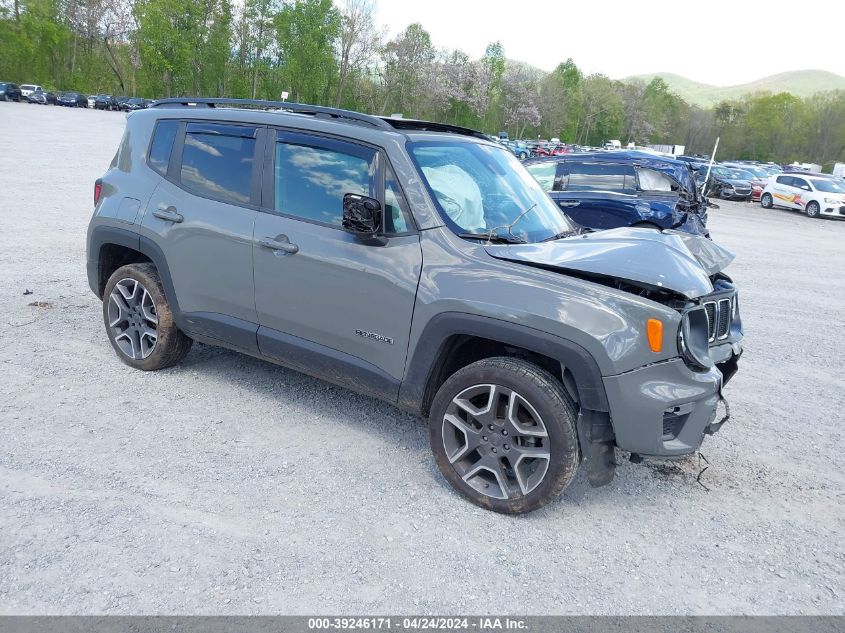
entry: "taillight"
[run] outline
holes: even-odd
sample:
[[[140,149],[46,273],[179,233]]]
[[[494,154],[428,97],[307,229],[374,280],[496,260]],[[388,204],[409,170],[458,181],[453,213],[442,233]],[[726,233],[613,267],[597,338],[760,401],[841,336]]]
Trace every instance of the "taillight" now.
[[[101,196],[102,190],[102,182],[98,180],[95,182],[94,189],[94,201],[95,207],[97,204]]]

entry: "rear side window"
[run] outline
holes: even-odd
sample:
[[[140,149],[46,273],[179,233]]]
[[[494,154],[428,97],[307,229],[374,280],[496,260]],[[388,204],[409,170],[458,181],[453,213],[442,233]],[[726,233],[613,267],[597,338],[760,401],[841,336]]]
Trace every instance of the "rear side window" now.
[[[180,175],[180,181],[187,188],[202,196],[236,204],[246,204],[250,202],[250,197],[257,128],[231,125],[188,123],[186,130]]]
[[[155,129],[150,147],[149,156],[149,165],[156,171],[165,176],[167,171],[171,153],[178,128],[179,123],[175,120],[162,120],[157,123]]]
[[[564,191],[600,191],[622,193],[636,193],[636,178],[634,169],[631,165],[599,163],[568,163],[565,169]]]
[[[794,185],[793,184],[793,178],[789,176],[778,176],[776,180],[777,183],[780,184],[790,186]]]
[[[348,153],[339,148],[278,141],[275,150],[275,210],[284,214],[331,225],[342,226],[343,198],[347,192],[374,197],[374,152],[353,150]]]

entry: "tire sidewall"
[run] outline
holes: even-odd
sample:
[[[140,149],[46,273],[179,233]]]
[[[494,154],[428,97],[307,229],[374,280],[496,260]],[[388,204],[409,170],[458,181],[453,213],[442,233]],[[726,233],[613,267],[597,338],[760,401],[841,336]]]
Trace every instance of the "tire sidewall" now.
[[[180,333],[176,327],[173,316],[165,297],[157,272],[151,264],[130,264],[117,269],[108,280],[103,295],[103,319],[109,341],[121,361],[133,368],[148,371],[157,369],[161,367],[164,359],[168,356],[170,346],[174,345]],[[126,356],[116,343],[109,322],[108,310],[111,294],[116,284],[125,279],[132,279],[138,281],[150,295],[156,308],[157,326],[157,338],[154,350],[148,357],[138,360]]]
[[[767,209],[772,208],[773,204],[773,200],[771,194],[765,192],[761,198],[761,206]]]
[[[820,215],[820,205],[816,201],[812,201],[807,204],[806,209],[806,213],[808,217],[814,218],[818,218]],[[813,212],[810,210],[812,209],[816,210]]]
[[[452,487],[465,498],[480,507],[502,513],[512,514],[528,512],[539,508],[556,499],[573,478],[577,470],[580,457],[575,421],[575,407],[567,402],[562,389],[551,375],[543,372],[552,382],[558,398],[550,398],[548,393],[533,381],[519,374],[499,367],[486,365],[473,371],[471,365],[446,380],[435,397],[430,410],[429,423],[429,432],[432,451],[440,471]],[[497,384],[516,391],[532,405],[543,420],[547,430],[551,457],[545,479],[526,496],[504,500],[488,497],[476,491],[463,481],[449,461],[443,445],[442,434],[443,415],[456,394],[476,384]]]

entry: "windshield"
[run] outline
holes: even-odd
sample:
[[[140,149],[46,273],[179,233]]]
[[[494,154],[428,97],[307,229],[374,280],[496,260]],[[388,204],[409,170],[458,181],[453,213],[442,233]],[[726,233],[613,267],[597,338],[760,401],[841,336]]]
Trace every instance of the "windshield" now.
[[[810,179],[816,190],[828,193],[845,193],[845,185],[832,180],[822,179]]]
[[[481,233],[493,231],[493,235],[510,236],[522,241],[537,242],[576,228],[563,214],[538,183],[512,153],[500,147],[472,142],[414,142],[407,145],[426,184],[436,201],[441,214],[456,233]]]

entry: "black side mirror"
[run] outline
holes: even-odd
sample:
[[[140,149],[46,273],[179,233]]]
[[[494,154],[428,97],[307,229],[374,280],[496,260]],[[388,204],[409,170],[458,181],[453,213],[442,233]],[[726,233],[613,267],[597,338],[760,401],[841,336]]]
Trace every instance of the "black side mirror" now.
[[[366,242],[384,243],[384,239],[378,239],[378,234],[382,229],[383,214],[380,202],[376,199],[358,194],[346,193],[343,198],[343,211],[342,224],[343,228]]]

